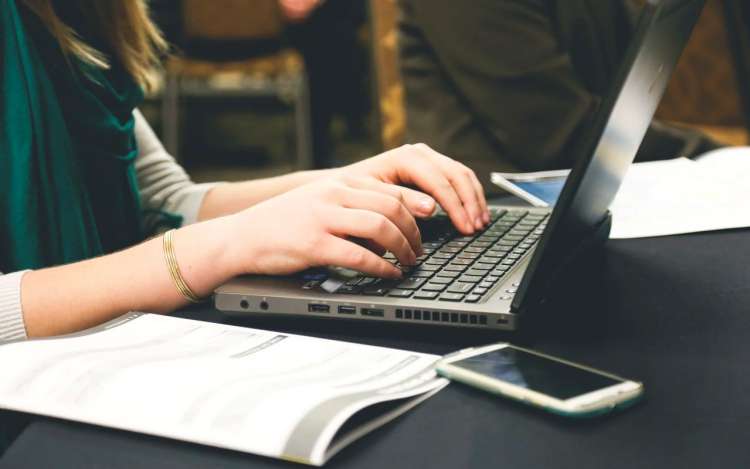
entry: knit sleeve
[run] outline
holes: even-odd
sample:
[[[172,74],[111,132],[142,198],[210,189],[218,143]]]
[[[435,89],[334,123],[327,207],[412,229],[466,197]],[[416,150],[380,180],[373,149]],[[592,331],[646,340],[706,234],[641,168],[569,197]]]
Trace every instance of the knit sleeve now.
[[[135,165],[142,206],[146,214],[145,221],[148,231],[154,232],[158,227],[159,214],[166,215],[176,215],[181,217],[183,226],[197,221],[200,207],[207,192],[216,185],[215,183],[199,184],[192,182],[185,171],[165,149],[141,113],[137,109],[134,113],[136,138],[139,150]]]
[[[21,282],[23,275],[28,271],[21,271],[5,275],[0,274],[0,345],[4,343],[27,339],[21,303]]]

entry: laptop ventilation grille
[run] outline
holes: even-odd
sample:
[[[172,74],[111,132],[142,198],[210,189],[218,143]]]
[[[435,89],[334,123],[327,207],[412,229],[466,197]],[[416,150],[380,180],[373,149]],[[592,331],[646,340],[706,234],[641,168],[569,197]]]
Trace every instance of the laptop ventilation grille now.
[[[464,324],[487,325],[487,316],[474,314],[462,313],[453,313],[413,309],[396,309],[396,318],[399,319],[426,322],[432,322],[455,323]]]

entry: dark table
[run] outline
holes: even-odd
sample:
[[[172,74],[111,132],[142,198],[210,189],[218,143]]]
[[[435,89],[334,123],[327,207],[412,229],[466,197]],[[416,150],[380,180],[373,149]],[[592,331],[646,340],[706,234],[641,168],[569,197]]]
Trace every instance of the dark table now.
[[[555,417],[454,383],[407,414],[356,442],[331,460],[327,467],[386,468],[541,467],[574,468],[663,468],[750,467],[750,235],[746,230],[717,233],[609,242],[602,278],[601,300],[594,314],[603,319],[581,335],[565,330],[540,336],[533,347],[645,382],[646,401],[621,414],[592,420],[574,420]],[[40,417],[34,417],[0,461],[1,468],[47,467],[180,468],[226,467],[230,468],[301,467],[267,458]],[[233,323],[442,354],[458,348],[508,338],[498,335],[446,329],[318,321],[234,320]],[[181,313],[187,317],[226,322],[231,321],[205,307]],[[586,285],[570,291],[571,296],[587,296]],[[579,313],[575,307],[558,312],[574,319]]]

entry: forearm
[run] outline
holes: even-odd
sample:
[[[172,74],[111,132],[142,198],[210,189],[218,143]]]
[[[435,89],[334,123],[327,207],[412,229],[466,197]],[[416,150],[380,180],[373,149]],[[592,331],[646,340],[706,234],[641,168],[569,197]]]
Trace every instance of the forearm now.
[[[301,171],[281,176],[250,181],[218,185],[210,190],[204,198],[198,216],[198,220],[205,220],[234,213],[300,186],[331,174],[332,170],[315,170],[311,171]]]
[[[28,337],[57,335],[84,329],[105,322],[129,311],[168,312],[184,305],[185,301],[176,288],[167,270],[162,248],[162,238],[158,237],[123,251],[89,260],[63,266],[29,272],[24,276],[21,287],[21,301]],[[182,228],[175,233],[174,246],[180,270],[188,285],[200,296],[209,295],[215,286],[237,274],[227,253],[228,244],[223,237],[231,231],[221,226],[229,222],[225,217],[206,223],[201,223]]]

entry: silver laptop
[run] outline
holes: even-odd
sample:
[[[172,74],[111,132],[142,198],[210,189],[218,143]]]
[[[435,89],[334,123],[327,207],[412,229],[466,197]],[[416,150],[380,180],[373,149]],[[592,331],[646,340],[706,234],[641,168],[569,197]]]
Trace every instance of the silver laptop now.
[[[609,207],[640,145],[678,59],[702,10],[705,0],[649,0],[643,9],[619,74],[590,124],[590,129],[576,151],[576,162],[553,209],[491,206],[492,223],[483,231],[469,237],[458,234],[443,215],[419,223],[426,255],[397,282],[334,269],[310,270],[290,277],[248,276],[237,278],[215,290],[216,309],[230,314],[247,315],[287,315],[372,321],[391,321],[458,327],[515,330],[524,317],[540,307],[578,252],[590,250],[595,243],[602,245],[608,236]]]

